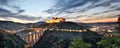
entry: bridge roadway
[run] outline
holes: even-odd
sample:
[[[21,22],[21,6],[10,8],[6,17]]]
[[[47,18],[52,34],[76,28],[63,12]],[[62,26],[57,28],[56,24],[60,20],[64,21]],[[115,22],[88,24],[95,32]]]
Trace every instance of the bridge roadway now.
[[[86,29],[82,29],[78,30],[72,29],[56,29],[52,28],[47,30],[51,30],[62,31],[73,32],[86,32],[88,30]]]

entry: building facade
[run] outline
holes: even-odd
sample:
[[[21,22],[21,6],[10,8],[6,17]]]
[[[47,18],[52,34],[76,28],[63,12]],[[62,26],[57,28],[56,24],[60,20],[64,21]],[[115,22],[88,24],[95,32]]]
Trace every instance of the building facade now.
[[[45,22],[48,23],[56,23],[65,22],[65,18],[60,18],[54,17],[50,20],[46,20]]]

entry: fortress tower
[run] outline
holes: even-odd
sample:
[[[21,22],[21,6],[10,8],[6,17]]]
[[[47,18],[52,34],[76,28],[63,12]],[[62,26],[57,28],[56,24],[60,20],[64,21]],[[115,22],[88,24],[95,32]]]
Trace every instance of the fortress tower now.
[[[54,17],[50,20],[46,20],[46,23],[56,23],[65,22],[65,18],[60,17],[62,18],[60,18]]]

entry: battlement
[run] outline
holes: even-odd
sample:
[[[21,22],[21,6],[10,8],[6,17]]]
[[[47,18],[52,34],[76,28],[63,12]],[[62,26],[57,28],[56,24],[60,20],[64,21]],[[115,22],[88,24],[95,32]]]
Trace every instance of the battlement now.
[[[54,17],[50,20],[46,20],[46,23],[56,23],[65,22],[65,18],[60,17],[62,18],[60,18]]]

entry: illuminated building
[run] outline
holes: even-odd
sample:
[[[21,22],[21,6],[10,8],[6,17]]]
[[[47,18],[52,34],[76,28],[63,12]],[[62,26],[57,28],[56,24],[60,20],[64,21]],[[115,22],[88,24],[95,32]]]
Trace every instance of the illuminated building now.
[[[65,18],[61,18],[53,17],[53,19],[51,20],[46,20],[46,23],[56,23],[65,22]]]

